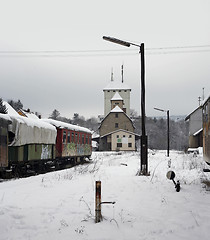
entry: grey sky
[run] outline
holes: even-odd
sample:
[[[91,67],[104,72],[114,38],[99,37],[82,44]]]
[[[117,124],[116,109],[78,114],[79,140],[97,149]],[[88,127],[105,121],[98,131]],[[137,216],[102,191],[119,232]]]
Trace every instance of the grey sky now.
[[[202,88],[205,87],[205,93],[209,95],[210,89],[210,0],[131,0],[127,1],[117,0],[108,0],[104,1],[96,0],[83,1],[63,0],[0,0],[0,76],[1,88],[0,95],[4,100],[11,99],[20,99],[23,103],[25,108],[40,112],[46,118],[56,108],[62,116],[71,117],[76,112],[87,117],[103,114],[103,89],[109,82],[111,78],[111,69],[113,68],[115,81],[121,80],[121,65],[124,64],[124,80],[131,88],[131,107],[139,112],[140,92],[140,66],[139,49],[134,47],[128,48],[102,40],[103,35],[110,36],[140,44],[143,41],[145,45],[146,77],[146,114],[150,116],[163,114],[152,109],[156,107],[170,110],[171,114],[184,115],[189,113],[198,106],[198,96],[202,96]],[[205,46],[209,47],[193,48],[184,48],[166,49],[170,47]],[[45,51],[71,51],[69,52],[52,52],[48,53]],[[17,51],[36,51],[32,52],[17,53]],[[16,51],[13,53],[5,53],[1,51]],[[103,50],[98,52],[93,52],[89,50]],[[158,50],[153,48],[164,48]]]

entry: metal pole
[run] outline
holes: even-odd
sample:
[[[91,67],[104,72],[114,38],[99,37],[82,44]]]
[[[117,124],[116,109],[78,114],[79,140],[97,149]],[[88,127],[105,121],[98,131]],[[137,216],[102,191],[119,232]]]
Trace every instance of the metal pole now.
[[[96,181],[96,186],[95,201],[95,223],[97,223],[101,221],[101,181]]]
[[[143,175],[148,175],[148,156],[147,143],[147,139],[145,127],[145,69],[144,50],[144,44],[143,42],[140,46],[141,64],[141,113],[142,127],[141,146],[141,169],[140,173]]]
[[[170,141],[169,134],[170,136],[169,131],[169,110],[167,110],[167,156],[169,157]]]

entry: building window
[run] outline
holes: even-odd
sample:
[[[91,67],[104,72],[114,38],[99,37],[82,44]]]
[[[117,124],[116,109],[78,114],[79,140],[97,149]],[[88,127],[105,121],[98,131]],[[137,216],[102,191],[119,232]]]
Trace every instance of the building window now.
[[[117,147],[122,147],[122,143],[117,143]]]
[[[129,148],[132,147],[132,143],[128,143],[128,146]]]
[[[132,138],[132,135],[129,135],[129,138]]]
[[[127,92],[127,90],[124,90],[124,92]]]
[[[69,144],[70,142],[70,132],[68,132],[67,141]]]
[[[72,132],[71,141],[72,142],[74,142],[74,132]]]
[[[118,138],[119,138],[119,135],[115,136]]]
[[[117,123],[115,123],[115,128],[118,128],[119,126],[119,124]]]
[[[118,113],[115,113],[115,118],[118,118]]]
[[[123,135],[123,138],[125,138],[125,135]]]
[[[63,143],[66,143],[66,131],[63,131]]]

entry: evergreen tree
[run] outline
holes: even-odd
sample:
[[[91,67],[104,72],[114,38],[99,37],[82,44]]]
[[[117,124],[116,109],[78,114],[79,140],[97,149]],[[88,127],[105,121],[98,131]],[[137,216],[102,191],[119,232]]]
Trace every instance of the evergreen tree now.
[[[17,111],[23,108],[23,104],[22,103],[20,100],[16,101],[12,100],[8,100],[8,103]]]
[[[0,100],[0,113],[5,114],[7,114],[7,109],[5,105],[4,106],[3,101],[1,97]]]
[[[57,110],[55,108],[49,118],[56,120],[58,120],[59,116],[60,116],[60,112]]]

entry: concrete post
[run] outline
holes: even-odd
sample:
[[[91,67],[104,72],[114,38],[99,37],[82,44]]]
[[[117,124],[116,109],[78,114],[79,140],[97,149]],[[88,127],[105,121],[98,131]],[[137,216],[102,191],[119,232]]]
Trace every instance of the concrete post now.
[[[95,201],[95,223],[97,223],[101,221],[101,181],[96,181],[96,186]]]

